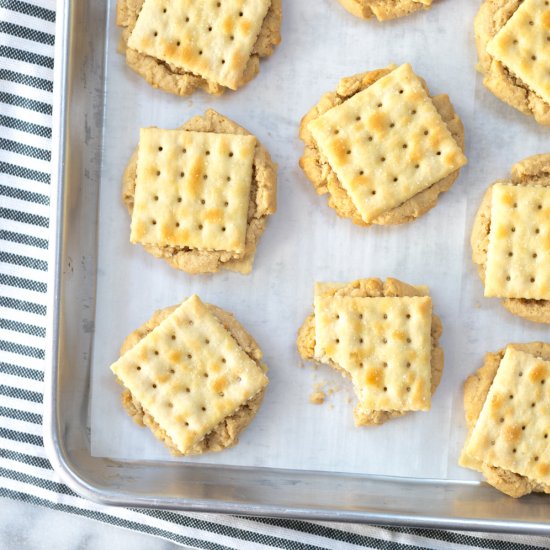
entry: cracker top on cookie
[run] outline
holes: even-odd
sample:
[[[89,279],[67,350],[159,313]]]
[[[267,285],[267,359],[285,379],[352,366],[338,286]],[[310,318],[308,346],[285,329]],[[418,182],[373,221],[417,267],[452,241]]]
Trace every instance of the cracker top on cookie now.
[[[339,0],[342,6],[355,16],[367,19],[375,17],[380,21],[384,21],[408,15],[420,10],[425,10],[430,8],[432,4],[432,0]]]
[[[548,71],[550,60],[550,47],[548,43],[550,27],[550,6],[547,0],[485,0],[476,18],[475,26],[479,60],[478,68],[485,75],[484,84],[499,98],[523,112],[534,116],[540,124],[550,124],[550,75]]]
[[[258,59],[271,53],[273,48],[280,40],[281,0],[222,0],[218,1],[170,0],[118,0],[117,23],[124,28],[123,41],[129,65],[155,86],[180,95],[187,95],[199,86],[210,93],[219,94],[226,88],[235,90],[252,78],[258,71]]]
[[[464,401],[469,428],[469,433],[459,461],[462,466],[481,471],[493,486],[511,496],[519,497],[532,491],[550,492],[550,392],[548,378],[550,374],[549,345],[541,343],[509,345],[498,354],[487,354],[485,365],[466,381]]]
[[[397,223],[409,221],[434,206],[440,192],[449,187],[467,160],[462,151],[460,136],[454,135],[446,120],[453,109],[446,98],[437,101],[429,96],[424,83],[413,71],[409,63],[398,67],[391,66],[384,70],[342,80],[337,95],[328,94],[302,121],[301,136],[306,144],[306,152],[299,163],[320,193],[328,192],[331,196],[329,203],[341,214],[362,225]],[[458,121],[454,129],[461,128]]]
[[[265,373],[255,360],[248,355],[221,322],[197,296],[193,295],[168,315],[150,332],[129,349],[110,367],[121,383],[131,392],[132,398],[155,422],[178,453],[189,454],[217,426],[265,388],[268,382]]]
[[[497,182],[488,189],[476,216],[471,239],[474,261],[479,267],[479,273],[485,285],[485,296],[503,298],[505,307],[514,313],[534,321],[550,323],[550,176],[550,155],[535,155],[513,166],[511,179]]]
[[[378,424],[407,412],[430,409],[432,393],[438,385],[441,374],[443,357],[437,342],[441,332],[440,320],[432,315],[432,302],[425,287],[414,287],[390,278],[384,283],[376,279],[364,279],[347,284],[319,283],[315,286],[314,314],[303,324],[298,337],[298,347],[302,357],[330,365],[351,379],[358,399],[355,415],[356,425]]]
[[[124,176],[124,198],[132,215],[130,241],[144,246],[152,254],[165,258],[173,266],[191,273],[212,272],[222,268],[248,273],[251,269],[257,241],[265,226],[266,217],[275,211],[275,167],[267,153],[254,137],[232,122],[213,111],[208,111],[204,117],[198,117],[177,130],[146,128],[141,130],[139,146]]]

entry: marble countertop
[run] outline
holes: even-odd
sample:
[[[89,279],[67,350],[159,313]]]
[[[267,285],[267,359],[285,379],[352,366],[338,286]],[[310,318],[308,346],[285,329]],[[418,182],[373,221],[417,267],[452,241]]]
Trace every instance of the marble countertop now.
[[[0,548],[8,550],[42,550],[46,548],[54,548],[58,550],[104,550],[108,548],[130,548],[134,550],[170,550],[187,548],[158,538],[98,522],[90,519],[14,500],[0,498]]]

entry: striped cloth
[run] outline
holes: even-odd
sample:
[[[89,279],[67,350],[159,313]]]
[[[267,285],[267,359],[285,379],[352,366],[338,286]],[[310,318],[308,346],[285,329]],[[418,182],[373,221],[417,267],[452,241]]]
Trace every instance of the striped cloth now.
[[[550,547],[550,538],[507,536],[351,525],[199,514],[189,514],[167,511],[115,508],[96,505],[81,498],[60,482],[45,456],[42,438],[42,414],[46,299],[48,290],[46,283],[50,191],[55,182],[50,182],[52,80],[55,7],[55,0],[0,0],[0,377],[0,496],[13,498],[164,538],[193,548],[254,550],[265,548],[305,549],[316,548],[338,549],[367,548],[438,548],[453,549],[476,548],[517,550]]]

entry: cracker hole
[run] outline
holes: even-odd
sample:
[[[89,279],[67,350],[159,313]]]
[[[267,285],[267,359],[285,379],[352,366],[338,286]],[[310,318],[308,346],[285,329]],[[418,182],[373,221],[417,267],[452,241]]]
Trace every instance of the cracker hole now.
[[[184,424],[186,425],[184,426],[189,426],[189,422],[186,421]]]
[[[436,155],[439,156],[441,156],[441,151],[437,151]]]
[[[398,181],[398,177],[394,177],[393,180],[393,182],[397,182]]]
[[[363,362],[360,362],[359,365],[360,368],[363,368],[364,365]]]
[[[190,20],[189,16],[188,18],[187,16],[185,19],[185,22],[189,22]]]
[[[548,434],[546,432],[544,435],[544,439],[547,439],[548,438]]]
[[[158,350],[155,350],[154,353],[154,355],[158,356],[159,354]]]
[[[161,175],[161,172],[157,170],[156,175],[159,176]]]
[[[199,224],[198,227],[199,230],[202,230],[203,229],[203,225],[201,224]]]
[[[242,11],[240,12],[239,13],[239,17],[243,17],[244,13]]]
[[[536,61],[537,57],[534,55],[532,55],[531,58],[533,61]]]
[[[504,423],[504,419],[502,416],[499,421],[500,423]]]
[[[371,193],[371,195],[376,195],[376,190],[373,190]]]
[[[509,397],[509,399],[513,399],[514,395],[513,397],[513,394],[510,394]]]
[[[511,451],[515,454],[517,451],[517,449],[515,448]]]
[[[491,446],[494,446],[495,445],[495,441],[493,440],[490,442]],[[515,453],[515,448],[514,451]]]
[[[223,398],[225,395],[223,392],[220,392],[218,395]]]
[[[382,365],[385,369],[386,368],[388,367],[388,363],[387,362],[383,362]]]
[[[177,43],[176,43],[178,47],[181,45],[181,41],[177,41]]]
[[[368,136],[368,138],[367,138],[369,142],[372,142],[373,141],[373,137],[372,136]]]
[[[403,94],[404,92],[403,88],[402,90],[401,88],[399,91],[399,94]]]
[[[207,180],[208,176],[209,175],[205,174],[203,176],[203,180]]]
[[[539,457],[537,456],[536,457],[535,455],[534,460],[536,463],[539,459]]]
[[[225,358],[222,358],[222,363],[226,364],[225,363],[227,362]]]
[[[203,50],[199,50],[198,55],[201,56],[203,55]]]
[[[207,337],[204,341],[206,345],[210,344],[210,341]]]
[[[540,233],[540,229],[538,228],[536,228],[535,233],[538,234]]]
[[[237,382],[241,382],[242,380],[242,378],[241,377],[237,377]]]
[[[340,342],[340,341],[337,337],[337,339],[335,339],[335,341],[338,345]]]
[[[221,64],[225,64],[226,63],[225,59],[222,59],[221,62]]]
[[[173,408],[174,404],[173,406],[173,403],[170,402],[166,405],[170,408]]]
[[[337,129],[335,129],[333,133],[336,135],[340,134],[339,133],[339,130]]]
[[[518,44],[518,40],[516,39],[514,39],[513,42],[513,44]]]
[[[409,392],[411,391],[411,388],[410,387],[406,387],[406,391]]]
[[[417,111],[416,110],[412,110],[411,113],[412,115],[416,115],[417,113]]]
[[[186,393],[190,393],[190,388],[189,387],[185,387],[187,388],[185,389]]]
[[[187,354],[187,358],[190,359],[192,359],[192,354]]]
[[[395,123],[392,122],[390,125],[390,128],[394,128],[395,127]]]
[[[410,314],[406,314],[406,319],[410,319],[411,317],[411,315]]]
[[[359,341],[360,344],[363,344],[364,343],[364,339],[362,338],[360,338]]]
[[[363,320],[361,319],[363,319],[363,315],[361,312],[359,315],[359,319]]]
[[[338,319],[340,319],[340,315],[338,314],[336,314],[335,318]]]
[[[407,343],[411,343],[412,342],[411,338],[408,338],[406,339]]]
[[[506,278],[506,281],[510,281],[511,279],[510,275],[509,277],[508,275]]]
[[[355,119],[356,121],[360,121],[361,119],[360,115],[359,117],[358,115]]]
[[[403,150],[404,149],[407,149],[408,147],[408,146],[406,143],[402,145]]]
[[[388,340],[385,338],[383,338],[382,342],[383,344],[387,344]]]
[[[181,173],[180,171],[180,176],[181,178],[185,177],[185,173],[182,171]]]
[[[234,41],[234,37],[232,34],[230,37],[231,42],[232,41]]]
[[[204,378],[208,378],[209,376],[210,375],[206,372],[203,374]]]
[[[180,223],[179,222],[175,222],[177,223],[175,224],[178,229],[180,227]]]
[[[202,406],[201,409],[204,413],[206,411],[206,407],[204,406]]]
[[[406,368],[410,368],[411,367],[411,363],[409,362],[406,363]]]
[[[184,149],[183,147],[182,152],[184,155],[187,151],[187,149],[185,148]]]
[[[171,367],[170,372],[171,374],[175,374],[175,370],[172,368]]]
[[[201,199],[201,201],[200,201],[202,205],[204,205],[206,201],[204,200],[206,199]]]
[[[222,232],[225,232],[226,231],[226,227],[225,226],[221,228]]]
[[[230,176],[226,176],[228,177],[226,178],[228,182],[231,181],[231,177]]]
[[[531,19],[531,21],[529,21],[529,25],[532,26],[534,25],[534,23]]]
[[[543,380],[545,379],[541,380],[540,384],[541,382],[541,385],[544,385],[545,384],[545,380]]]
[[[380,108],[384,105],[382,103],[378,103],[377,107]]]
[[[217,8],[221,7],[221,2],[217,2],[216,7],[219,7]]]
[[[385,319],[389,318],[388,317],[387,314],[384,314],[383,317]]]
[[[229,202],[227,201],[225,201],[224,204],[225,207],[229,206]]]
[[[384,386],[383,391],[386,392],[387,392],[387,388],[388,387]]]
[[[156,220],[152,220],[152,225],[156,225],[157,221],[156,223]]]
[[[381,162],[385,162],[386,161],[386,157],[381,157],[380,160]]]
[[[163,13],[167,13],[167,8],[164,8],[163,11]]]
[[[156,38],[158,36],[158,32],[156,31],[153,33]]]
[[[535,402],[532,402],[531,404],[531,408],[534,408],[535,406]]]
[[[538,204],[540,205],[537,205],[537,209],[540,210],[542,210],[543,207],[542,204]]]
[[[159,198],[156,194],[154,197],[154,201],[158,201],[159,199]]]
[[[425,136],[429,135],[429,131],[428,130],[424,130],[424,134]]]
[[[523,376],[523,372],[521,370],[519,373],[519,377],[522,377]]]
[[[140,371],[141,370],[141,366],[137,366],[136,369],[136,370]]]
[[[533,283],[535,282],[535,278],[534,277],[530,277],[530,282]]]
[[[155,390],[157,387],[158,386],[154,383],[153,382],[152,386]]]
[[[190,325],[190,326],[194,324],[192,320],[191,319],[188,321],[188,325]]]
[[[159,152],[162,152],[163,151],[163,147],[161,146],[159,146],[158,149]]]
[[[174,333],[171,337],[172,340],[176,340],[176,337]]]
[[[346,153],[348,155],[352,154],[351,153],[351,150],[347,150]]]
[[[180,203],[182,202],[182,198],[180,197],[178,197],[177,202]]]
[[[229,157],[233,157],[234,155],[233,151],[232,153],[231,151],[229,154]]]
[[[513,252],[510,251],[508,254],[508,257],[513,257]]]
[[[208,28],[208,32],[212,32],[212,28],[210,25]]]
[[[415,167],[415,169],[419,169],[420,165],[419,167],[419,164],[416,164]]]
[[[208,149],[205,153],[207,156],[210,155],[210,151]]]

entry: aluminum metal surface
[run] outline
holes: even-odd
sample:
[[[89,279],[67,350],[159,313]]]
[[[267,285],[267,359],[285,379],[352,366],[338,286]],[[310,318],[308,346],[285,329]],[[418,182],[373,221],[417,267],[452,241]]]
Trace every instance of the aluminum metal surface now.
[[[54,290],[50,295],[44,426],[44,441],[52,464],[65,483],[78,494],[93,501],[113,505],[369,523],[540,534],[550,535],[550,499],[536,494],[516,501],[482,483],[410,479],[390,477],[264,468],[247,468],[165,462],[146,463],[116,461],[92,457],[87,423],[90,393],[90,351],[94,336],[94,308],[97,266],[98,186],[102,147],[106,2],[85,2],[78,0],[58,0],[57,19],[52,180],[58,195],[52,197],[52,207],[49,288]]]

